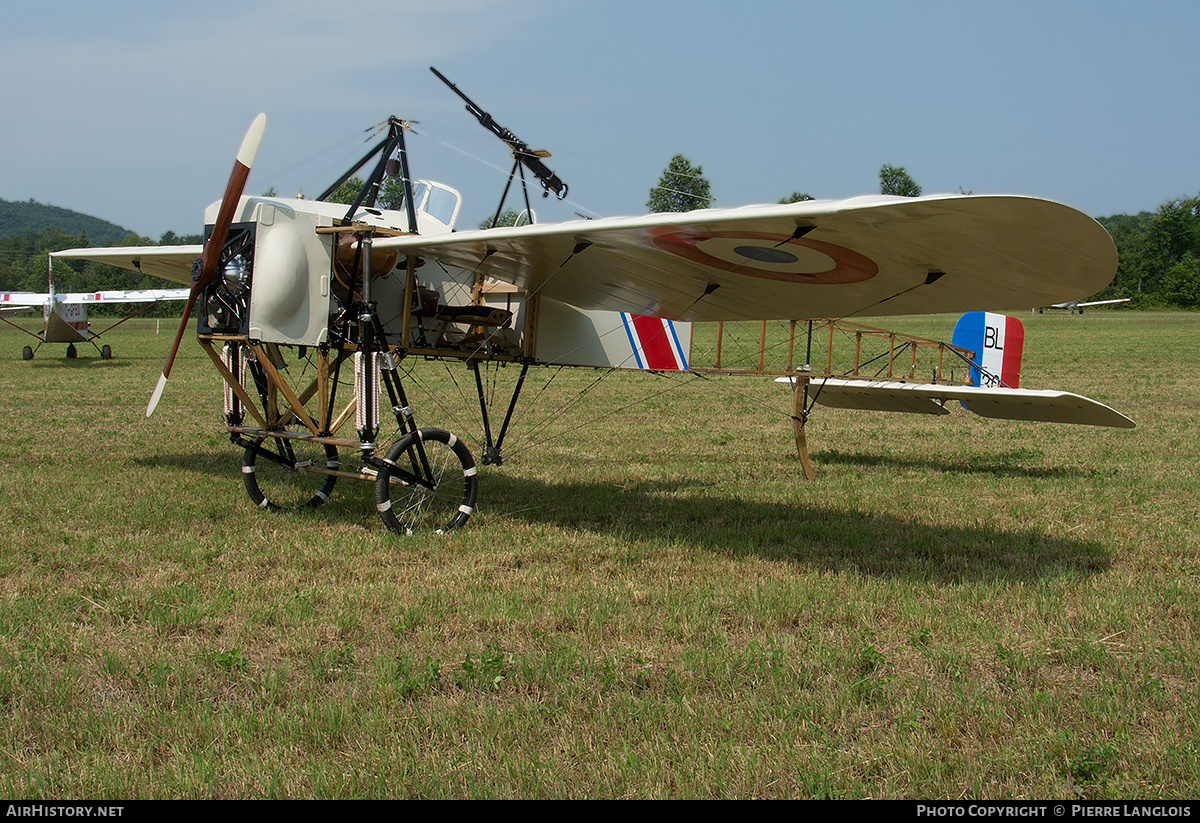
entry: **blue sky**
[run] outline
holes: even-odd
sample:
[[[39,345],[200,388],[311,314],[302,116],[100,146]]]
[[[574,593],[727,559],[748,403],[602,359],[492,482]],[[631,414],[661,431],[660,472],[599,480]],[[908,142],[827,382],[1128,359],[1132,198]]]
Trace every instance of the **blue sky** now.
[[[474,225],[494,211],[512,163],[502,143],[481,128],[427,68],[434,65],[499,121],[531,145],[552,151],[548,164],[570,187],[567,201],[536,199],[539,221],[643,213],[650,188],[676,152],[702,167],[721,208],[774,201],[798,190],[829,199],[877,192],[880,165],[902,165],[926,192],[1020,193],[1064,202],[1094,216],[1152,210],[1169,199],[1200,193],[1200,108],[1194,51],[1200,39],[1200,5],[1193,2],[849,0],[743,0],[739,3],[666,0],[360,0],[350,5],[301,0],[212,0],[202,3],[52,1],[7,8],[0,34],[0,71],[6,115],[0,122],[0,199],[44,202],[93,214],[155,239],[164,231],[199,232],[203,207],[220,196],[242,134],[260,110],[269,122],[247,191],[316,195],[369,148],[366,130],[392,113],[417,122],[408,144],[413,175],[447,182],[464,193],[463,225]]]

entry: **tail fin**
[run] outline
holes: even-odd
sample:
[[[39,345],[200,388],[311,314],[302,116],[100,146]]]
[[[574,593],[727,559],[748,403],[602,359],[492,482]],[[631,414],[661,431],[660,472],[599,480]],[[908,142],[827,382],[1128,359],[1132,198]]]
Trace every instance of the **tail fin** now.
[[[53,257],[47,255],[48,265],[48,292],[49,296],[43,311],[45,322],[49,322],[50,315],[53,311],[55,303],[55,292],[53,280]]]
[[[971,381],[974,386],[1001,386],[1018,389],[1024,336],[1023,326],[1017,318],[994,313],[978,311],[965,314],[958,320],[953,331],[952,344],[975,352],[971,370]]]

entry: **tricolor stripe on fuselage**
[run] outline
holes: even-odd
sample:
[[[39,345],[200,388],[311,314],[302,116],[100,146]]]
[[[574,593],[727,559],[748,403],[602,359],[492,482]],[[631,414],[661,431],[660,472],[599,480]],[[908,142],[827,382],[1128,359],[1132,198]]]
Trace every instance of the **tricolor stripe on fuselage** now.
[[[626,313],[621,313],[621,318],[638,368],[652,370],[687,370],[686,358],[671,321],[662,318]]]

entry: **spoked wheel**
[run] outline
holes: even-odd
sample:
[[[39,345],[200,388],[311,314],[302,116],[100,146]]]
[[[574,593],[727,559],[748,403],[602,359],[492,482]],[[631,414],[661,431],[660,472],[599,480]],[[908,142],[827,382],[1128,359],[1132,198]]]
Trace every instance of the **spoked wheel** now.
[[[322,444],[300,439],[269,437],[256,439],[244,452],[242,470],[245,487],[251,499],[261,508],[276,509],[295,509],[317,507],[325,502],[332,490],[337,479],[335,475],[322,473],[323,469],[337,469],[339,465],[337,448],[330,444]]]
[[[404,436],[391,446],[378,473],[376,483],[376,502],[382,519],[388,528],[401,534],[447,531],[464,525],[472,514],[478,493],[478,474],[474,459],[466,445],[449,432],[437,429],[422,429]]]

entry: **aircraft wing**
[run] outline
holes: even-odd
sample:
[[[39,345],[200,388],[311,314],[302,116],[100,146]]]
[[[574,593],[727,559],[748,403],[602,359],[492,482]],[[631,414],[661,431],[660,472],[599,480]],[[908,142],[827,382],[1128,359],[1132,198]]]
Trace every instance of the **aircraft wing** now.
[[[1093,294],[1108,284],[1117,271],[1117,251],[1106,231],[1092,218],[1059,203],[1018,196],[945,195],[914,198],[879,196],[722,210],[710,210],[474,231],[435,236],[401,236],[374,240],[374,249],[393,250],[486,275],[586,310],[624,311],[685,321],[791,319],[960,312],[977,309],[1030,308]]]
[[[190,286],[192,279],[191,271],[193,262],[199,257],[203,249],[203,245],[169,245],[171,246],[105,247],[76,249],[52,252],[50,256],[56,259],[83,259],[110,264],[122,268],[158,277]]]
[[[148,303],[172,300],[187,300],[191,289],[181,288],[179,289],[119,290],[107,290],[82,293],[68,293],[59,295],[60,300],[65,303]]]
[[[35,309],[42,309],[49,298],[48,294],[17,292],[1,292],[0,297],[0,313],[7,314],[13,314],[24,311],[29,311]]]
[[[810,390],[814,395],[815,401],[827,406],[853,409],[935,414],[948,414],[942,403],[955,399],[972,412],[988,418],[1063,423],[1124,428],[1135,428],[1135,422],[1108,406],[1077,394],[1059,391],[912,383],[893,381],[873,381],[817,378],[812,381]],[[793,378],[783,377],[776,382],[790,383]]]
[[[1127,302],[1131,302],[1131,298],[1121,298],[1117,299],[1110,299],[1086,302],[1076,301],[1068,301],[1037,308],[1039,312],[1045,308],[1053,309],[1074,311],[1086,307]]]

